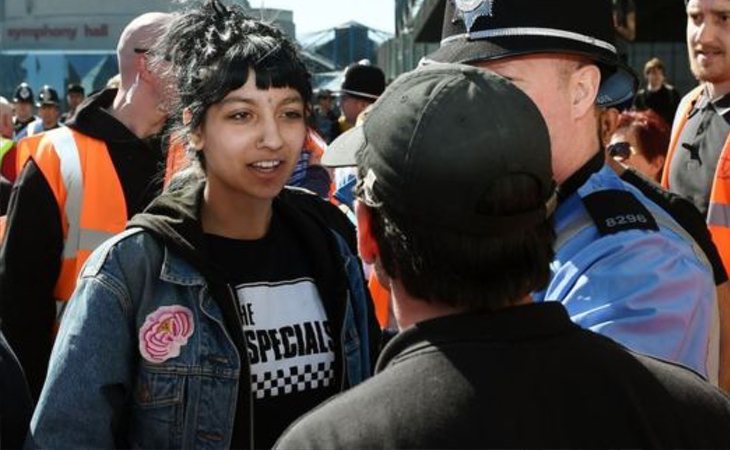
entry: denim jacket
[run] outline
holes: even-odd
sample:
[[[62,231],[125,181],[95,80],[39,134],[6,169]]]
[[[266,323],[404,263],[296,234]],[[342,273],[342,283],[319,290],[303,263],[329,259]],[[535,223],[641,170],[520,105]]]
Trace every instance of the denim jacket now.
[[[147,230],[132,228],[105,243],[94,252],[81,272],[77,289],[67,308],[52,355],[47,379],[31,424],[31,444],[41,447],[220,448],[243,445],[250,447],[253,442],[253,405],[249,382],[241,386],[239,380],[248,379],[249,371],[245,343],[236,342],[237,331],[227,324],[223,305],[233,305],[232,289],[219,289],[185,256]],[[336,378],[341,390],[359,383],[371,373],[370,334],[370,301],[363,284],[359,261],[339,234],[329,230],[339,254],[333,260],[341,262],[346,286],[339,317],[329,317],[339,334]],[[152,363],[142,357],[138,333],[150,314],[162,306],[186,307],[192,314],[192,332],[176,356],[159,363]],[[244,420],[245,439],[233,442],[234,420]]]

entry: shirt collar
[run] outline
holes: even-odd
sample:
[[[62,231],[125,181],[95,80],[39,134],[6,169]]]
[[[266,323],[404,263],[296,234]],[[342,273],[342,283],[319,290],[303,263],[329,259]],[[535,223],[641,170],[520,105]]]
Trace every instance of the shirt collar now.
[[[726,116],[730,111],[730,92],[710,101],[706,88],[703,90],[703,94],[694,104],[690,116],[696,111],[700,111],[708,107],[710,107],[716,111],[720,116]]]
[[[557,188],[558,201],[561,202],[568,198],[582,186],[593,174],[601,170],[605,162],[604,152],[600,151],[573,174]]]

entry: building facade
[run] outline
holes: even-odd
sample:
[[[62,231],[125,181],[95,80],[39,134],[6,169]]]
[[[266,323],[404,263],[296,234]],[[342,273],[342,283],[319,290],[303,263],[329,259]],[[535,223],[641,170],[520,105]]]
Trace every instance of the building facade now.
[[[659,57],[665,63],[668,80],[684,93],[697,84],[689,69],[685,39],[686,16],[683,1],[634,0],[636,7],[636,40],[630,45],[628,59],[629,64],[641,78],[645,62],[654,57]],[[441,37],[442,23],[446,0],[396,0],[396,37],[381,46],[378,53],[378,63],[383,67],[390,78],[416,67],[420,58],[438,47]]]
[[[53,86],[63,96],[68,82],[81,83],[88,93],[102,88],[108,79],[117,73],[117,63],[115,53],[118,38],[126,25],[135,17],[146,12],[155,11],[171,12],[186,7],[186,1],[173,0],[0,0],[0,95],[10,98],[16,86],[21,82],[28,82],[36,93],[45,84]],[[270,21],[281,28],[293,39],[295,35],[295,28],[291,11],[270,9],[252,10],[247,0],[228,0],[229,3],[236,3],[249,10],[251,15]]]

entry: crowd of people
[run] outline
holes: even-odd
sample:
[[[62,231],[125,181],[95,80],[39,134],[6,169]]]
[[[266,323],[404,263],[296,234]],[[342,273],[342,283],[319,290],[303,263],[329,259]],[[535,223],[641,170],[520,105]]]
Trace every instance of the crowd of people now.
[[[730,57],[715,49],[730,47],[729,0],[687,0],[687,46],[698,87],[681,99],[666,79],[663,63],[655,57],[645,64],[643,89],[626,63],[625,50],[637,31],[633,1],[579,0],[446,1],[441,47],[387,86],[383,71],[365,59],[347,67],[339,91],[315,91],[298,49],[280,30],[221,0],[209,0],[171,13],[148,12],[129,22],[117,45],[118,78],[88,97],[80,85],[68,85],[66,113],[54,87],[19,85],[11,102],[0,97],[0,448],[408,448],[575,447],[730,448],[730,186],[724,173],[730,137]]]

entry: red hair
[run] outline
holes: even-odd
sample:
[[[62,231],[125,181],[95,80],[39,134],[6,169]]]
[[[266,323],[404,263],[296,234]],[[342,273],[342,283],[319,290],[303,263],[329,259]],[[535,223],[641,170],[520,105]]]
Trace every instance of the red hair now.
[[[648,161],[652,161],[661,156],[666,156],[667,151],[669,144],[671,131],[669,125],[656,113],[650,109],[639,111],[625,111],[620,114],[618,120],[618,128],[629,128],[634,132],[643,155]]]

